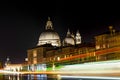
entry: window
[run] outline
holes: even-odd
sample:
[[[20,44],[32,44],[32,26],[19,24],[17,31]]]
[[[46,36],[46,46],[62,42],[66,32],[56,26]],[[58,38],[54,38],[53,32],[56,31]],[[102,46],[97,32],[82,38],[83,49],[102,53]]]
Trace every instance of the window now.
[[[37,58],[34,58],[33,60],[33,64],[37,64]]]
[[[37,57],[37,51],[35,49],[33,52],[33,57]]]

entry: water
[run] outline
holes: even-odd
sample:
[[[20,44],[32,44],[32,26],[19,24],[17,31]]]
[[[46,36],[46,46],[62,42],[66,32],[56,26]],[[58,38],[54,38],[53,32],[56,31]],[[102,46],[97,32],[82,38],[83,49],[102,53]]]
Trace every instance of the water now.
[[[0,80],[60,80],[56,77],[54,76],[56,75],[49,75],[41,74],[39,75],[2,75],[0,76]]]
[[[0,75],[0,80],[120,80],[120,78],[118,79],[109,79],[111,78],[107,79],[93,78],[92,77],[88,78],[89,77],[74,76],[67,76],[67,77],[63,75],[64,76],[60,75],[51,75],[42,74],[38,75]]]

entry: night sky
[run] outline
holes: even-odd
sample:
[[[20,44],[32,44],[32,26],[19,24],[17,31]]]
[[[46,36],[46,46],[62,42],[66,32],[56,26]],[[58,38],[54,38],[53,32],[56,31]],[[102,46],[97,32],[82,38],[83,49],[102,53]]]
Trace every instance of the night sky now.
[[[120,20],[119,9],[119,5],[117,5],[112,2],[103,2],[97,1],[93,3],[94,2],[79,2],[79,0],[75,1],[77,2],[70,1],[66,1],[66,2],[61,0],[59,1],[52,1],[51,3],[51,0],[42,2],[34,1],[27,1],[22,0],[18,1],[14,1],[8,0],[10,1],[4,1],[0,3],[0,61],[4,62],[5,61],[7,56],[9,57],[12,63],[22,63],[27,56],[27,51],[28,49],[36,46],[40,35],[45,29],[45,25],[48,18],[49,17],[50,17],[52,22],[53,22],[53,28],[60,36],[62,40],[66,35],[66,33],[68,29],[69,28],[71,32],[76,33],[76,32],[78,29],[82,37],[82,41],[85,42],[90,42],[94,41],[94,36],[105,32],[108,31],[108,26],[113,25],[115,29],[120,30]]]

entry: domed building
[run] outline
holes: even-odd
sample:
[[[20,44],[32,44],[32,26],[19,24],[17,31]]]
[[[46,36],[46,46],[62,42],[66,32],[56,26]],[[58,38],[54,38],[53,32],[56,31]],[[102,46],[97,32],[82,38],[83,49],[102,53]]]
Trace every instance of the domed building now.
[[[70,50],[74,47],[69,47],[72,45],[81,44],[81,37],[79,31],[78,31],[75,36],[73,33],[71,35],[69,28],[66,36],[65,38],[64,38],[62,46],[61,45],[61,41],[59,36],[57,32],[53,29],[53,25],[51,20],[50,19],[49,17],[48,20],[46,23],[45,30],[40,34],[39,39],[37,45],[37,46],[27,50],[28,61],[28,65],[29,65],[27,69],[30,71],[45,71],[50,68],[47,67],[53,67],[50,69],[54,70],[55,66],[56,68],[54,61],[58,60],[56,61],[58,61],[62,58],[65,57],[69,57],[65,55],[70,55],[68,54],[66,54],[67,53],[70,51],[72,51]],[[65,52],[65,53],[65,54],[62,54],[63,53]],[[53,47],[54,46],[56,47]]]
[[[75,45],[75,42],[74,35],[70,33],[69,28],[66,36],[64,40],[63,41],[63,46]]]
[[[76,39],[76,44],[81,44],[81,36],[78,30],[76,33],[75,41]]]
[[[64,40],[63,41],[63,46],[68,46],[77,44],[75,45],[80,44],[81,44],[81,37],[79,31],[77,31],[75,37],[73,33],[71,35],[69,28],[66,36]]]
[[[46,21],[45,31],[41,33],[40,38],[39,36],[39,40],[37,46],[43,45],[46,44],[51,44],[53,46],[57,46],[57,47],[61,46],[61,41],[59,36],[57,32],[55,31],[54,31],[52,22],[49,17],[47,23]]]

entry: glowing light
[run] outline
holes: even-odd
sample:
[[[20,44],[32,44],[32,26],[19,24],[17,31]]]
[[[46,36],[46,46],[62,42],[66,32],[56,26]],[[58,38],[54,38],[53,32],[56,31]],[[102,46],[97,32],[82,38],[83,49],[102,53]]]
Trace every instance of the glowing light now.
[[[103,77],[91,76],[62,76],[62,75],[59,77],[64,78],[70,78],[74,79],[78,78],[87,79],[100,79],[113,80],[120,80],[120,77]]]
[[[0,73],[11,74],[20,74],[21,72],[12,71],[0,70]]]
[[[25,58],[25,61],[28,61],[28,58]]]
[[[75,72],[76,71],[82,73],[120,73],[120,60],[113,60],[109,61],[105,61],[95,62],[80,64],[70,65],[67,65],[61,68],[60,71],[71,71],[69,72],[74,71]]]
[[[60,57],[57,57],[58,62],[60,59]]]

